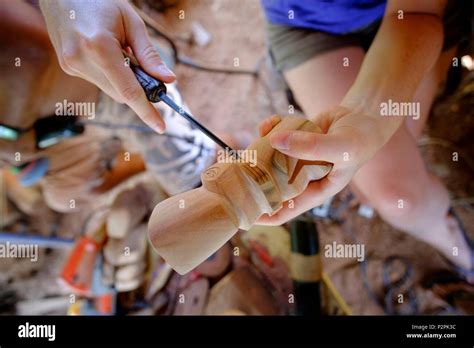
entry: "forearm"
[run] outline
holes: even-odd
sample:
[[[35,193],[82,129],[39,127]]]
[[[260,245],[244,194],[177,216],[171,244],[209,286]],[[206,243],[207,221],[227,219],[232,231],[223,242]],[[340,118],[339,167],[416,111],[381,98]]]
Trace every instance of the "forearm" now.
[[[405,14],[403,19],[398,19],[396,13],[385,17],[378,33],[364,60],[356,80],[340,104],[351,109],[359,109],[365,114],[376,119],[380,138],[387,141],[402,123],[404,117],[381,117],[381,105],[389,101],[396,102],[411,102],[420,83],[425,75],[437,60],[442,46],[443,36],[442,22],[438,16],[427,14]]]
[[[34,6],[22,1],[10,1],[6,2],[0,2],[0,17],[3,21],[0,21],[0,31],[2,32],[2,36],[0,39],[0,43],[10,44],[11,41],[15,42],[20,37],[27,37],[31,40],[32,39],[41,40],[42,43],[46,45],[51,45],[49,39],[43,19],[40,12]]]

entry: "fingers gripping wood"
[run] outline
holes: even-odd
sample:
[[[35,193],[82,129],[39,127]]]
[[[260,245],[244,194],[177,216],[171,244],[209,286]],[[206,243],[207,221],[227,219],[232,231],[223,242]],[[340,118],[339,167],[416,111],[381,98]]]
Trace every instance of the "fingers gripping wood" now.
[[[274,132],[280,130],[296,129],[310,131],[321,131],[315,124],[305,119],[294,117],[287,117],[274,127],[270,133],[251,144],[247,150],[255,152],[257,161],[253,163],[238,161],[231,163],[216,163],[202,173],[202,187],[172,197],[156,205],[149,222],[149,235],[150,241],[159,254],[179,273],[187,273],[211,255],[235,234],[240,229],[249,229],[262,214],[273,214],[281,208],[284,202],[302,193],[310,181],[318,180],[327,175],[331,168],[331,164],[320,162],[303,162],[282,154],[271,147],[269,137]]]

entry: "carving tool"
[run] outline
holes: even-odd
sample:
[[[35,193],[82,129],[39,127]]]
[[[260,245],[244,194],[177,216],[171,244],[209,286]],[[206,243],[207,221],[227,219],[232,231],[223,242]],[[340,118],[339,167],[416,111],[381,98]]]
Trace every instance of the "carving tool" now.
[[[295,315],[306,315],[321,316],[321,290],[320,285],[322,273],[321,257],[319,253],[319,241],[315,221],[308,219],[291,220],[290,227],[291,253],[290,264],[290,271],[294,286],[294,291],[296,303],[295,310]]]
[[[80,237],[75,244],[61,273],[60,282],[61,283],[74,292],[86,296],[92,295],[93,274],[99,256],[106,239],[106,230],[104,225],[97,230]]]
[[[167,94],[167,90],[165,84],[146,73],[141,67],[130,62],[130,66],[138,81],[142,87],[149,101],[153,103],[162,101],[183,117],[206,135],[218,145],[224,149],[232,152],[238,158],[237,152],[234,150],[222,140],[198,121],[181,107],[174,102]]]

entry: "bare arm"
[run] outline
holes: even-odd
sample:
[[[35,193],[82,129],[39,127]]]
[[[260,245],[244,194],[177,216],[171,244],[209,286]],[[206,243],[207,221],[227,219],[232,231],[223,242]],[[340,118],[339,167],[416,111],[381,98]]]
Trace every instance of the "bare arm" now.
[[[400,125],[402,121],[402,117],[380,118],[380,104],[390,99],[396,102],[406,102],[411,101],[417,88],[425,75],[435,63],[440,53],[443,40],[442,16],[445,1],[421,1],[393,0],[388,3],[385,16],[376,37],[365,58],[360,71],[355,82],[343,100],[342,105],[352,109],[361,109],[367,115],[375,117],[383,123],[379,129],[382,140],[387,141]]]
[[[389,101],[398,102],[411,102],[418,87],[425,75],[437,60],[442,46],[443,36],[441,18],[445,4],[444,0],[435,1],[425,0],[418,1],[402,0],[390,0],[381,26],[364,60],[355,82],[345,96],[340,106],[317,115],[316,120],[326,134],[313,134],[301,131],[286,131],[276,132],[270,137],[272,146],[283,153],[292,157],[308,160],[323,160],[333,163],[333,168],[329,175],[321,181],[311,183],[303,194],[296,198],[294,209],[285,208],[270,218],[266,217],[261,219],[261,223],[270,224],[280,224],[315,206],[320,204],[346,186],[360,167],[374,156],[391,137],[403,122],[404,117],[381,117],[381,104]]]
[[[166,83],[172,83],[176,77],[166,66],[151,42],[144,23],[128,2],[124,0],[103,0],[99,1],[87,0],[40,0],[40,5],[52,43],[55,49],[60,64],[64,71],[70,75],[79,77],[93,83],[117,101],[124,103],[131,107],[142,120],[158,132],[164,132],[165,125],[158,111],[148,100],[142,88],[136,79],[132,71],[124,62],[123,49],[131,48],[140,65],[151,75]]]

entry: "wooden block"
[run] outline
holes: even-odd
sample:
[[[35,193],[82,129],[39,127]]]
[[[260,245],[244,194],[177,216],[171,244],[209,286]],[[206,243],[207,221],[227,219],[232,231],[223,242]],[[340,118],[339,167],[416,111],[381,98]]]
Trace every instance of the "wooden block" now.
[[[109,190],[123,181],[132,176],[145,170],[145,164],[140,154],[130,153],[128,157],[125,152],[120,152],[117,156],[114,164],[111,171],[106,172],[104,175],[103,182],[100,187],[96,188],[95,191],[100,193]]]
[[[206,314],[211,315],[221,315],[230,310],[236,310],[249,315],[278,315],[278,309],[275,300],[267,289],[265,289],[258,277],[248,267],[241,267],[228,274],[215,285],[211,290],[208,303],[206,310]]]
[[[151,177],[146,177],[144,181],[142,182],[141,183],[148,193],[149,195],[148,208],[148,212],[152,211],[153,208],[159,203],[169,197],[164,191],[154,177],[150,176]]]
[[[173,271],[171,267],[167,263],[163,263],[158,266],[154,273],[153,278],[149,284],[146,296],[146,300],[151,300],[158,292],[162,290],[168,281]]]
[[[146,224],[142,224],[127,234],[125,238],[119,239],[109,238],[103,250],[106,261],[115,266],[119,266],[137,262],[143,259],[146,251],[147,243],[147,235],[146,231],[147,229]]]
[[[132,189],[121,192],[117,197],[114,202],[107,217],[107,232],[110,238],[124,238],[128,232],[140,223],[148,212],[148,205],[150,200],[150,196],[146,190],[142,185],[138,185]]]
[[[239,310],[235,309],[228,309],[222,313],[222,315],[229,316],[242,316],[247,314]]]
[[[0,229],[4,228],[14,222],[20,217],[20,213],[16,210],[13,207],[10,203],[7,198],[7,186],[6,181],[4,178],[4,173],[7,170],[0,170]]]
[[[139,261],[139,262],[126,265],[118,267],[116,270],[115,274],[115,278],[116,282],[126,281],[135,279],[136,278],[143,278],[142,276],[144,275],[145,271],[146,265],[144,261]]]
[[[90,215],[89,215],[83,225],[83,231],[85,235],[94,238],[94,239],[103,241],[107,233],[105,223],[106,225],[106,220],[108,213],[108,209],[104,208],[93,211]]]
[[[178,294],[177,302],[175,306],[174,315],[203,315],[205,307],[209,290],[209,281],[205,278],[199,278],[189,284],[182,292]]]
[[[115,288],[117,292],[129,292],[138,289],[143,283],[144,279],[144,275],[142,274],[141,276],[128,280],[120,281],[116,280],[115,283]]]
[[[257,163],[219,163],[212,166],[202,173],[202,187],[174,196],[162,202],[155,207],[149,223],[149,234],[151,242],[157,251],[177,272],[182,274],[188,272],[206,259],[226,242],[240,229],[247,230],[264,214],[273,214],[282,208],[284,202],[301,194],[311,181],[318,180],[327,175],[332,167],[330,163],[299,161],[282,154],[271,147],[269,137],[274,131],[292,129],[320,132],[319,128],[312,122],[299,117],[285,117],[267,136],[257,139],[247,150],[256,152]]]
[[[40,191],[35,187],[24,187],[19,183],[14,175],[10,172],[6,170],[3,170],[3,180],[6,190],[7,197],[17,206],[20,211],[29,216],[34,215],[35,211],[39,204],[44,204],[41,195]]]

